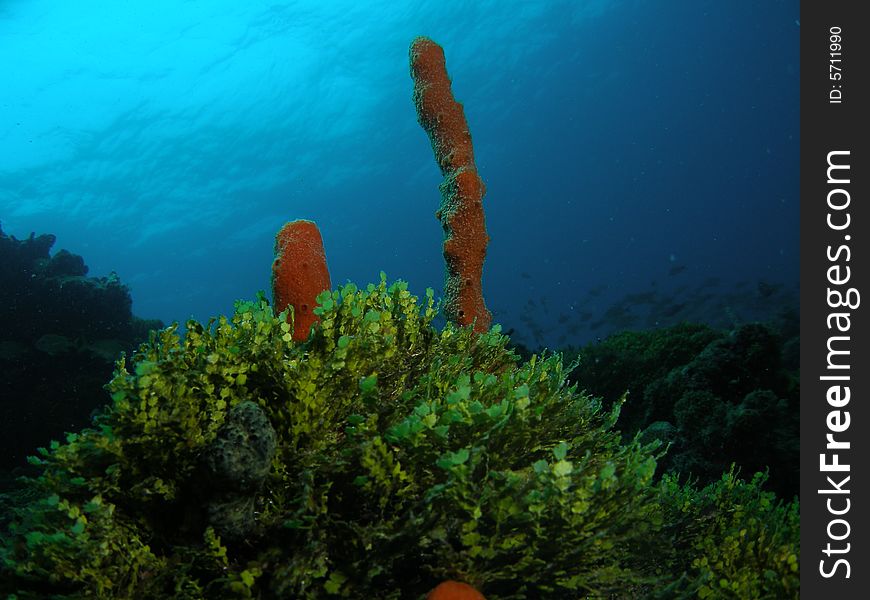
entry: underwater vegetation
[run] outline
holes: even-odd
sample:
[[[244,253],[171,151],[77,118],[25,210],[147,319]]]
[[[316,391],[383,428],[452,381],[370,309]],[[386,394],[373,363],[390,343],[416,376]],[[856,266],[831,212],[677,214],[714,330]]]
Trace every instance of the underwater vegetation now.
[[[122,351],[132,351],[146,338],[148,330],[164,326],[158,321],[145,321],[132,316],[130,290],[114,276],[103,278],[87,277],[88,268],[81,257],[62,249],[51,256],[50,251],[55,242],[54,235],[33,235],[23,241],[7,235],[0,229],[0,386],[0,473],[24,463],[25,454],[35,447],[89,424],[89,411],[104,403],[103,386],[111,375],[114,362]]]
[[[262,299],[237,304],[235,315],[202,325],[191,321],[182,341],[173,327],[154,333],[129,363],[122,358],[109,385],[113,403],[89,427],[29,459],[39,471],[8,497],[0,555],[0,591],[21,598],[101,598],[340,597],[418,598],[447,578],[469,583],[490,598],[677,597],[797,597],[798,505],[783,504],[759,488],[764,478],[742,483],[730,472],[705,490],[680,485],[671,477],[653,481],[660,445],[623,440],[614,427],[622,403],[604,411],[599,401],[565,384],[567,370],[559,356],[535,357],[521,365],[496,328],[480,335],[450,323],[439,332],[430,325],[437,312],[431,291],[422,305],[400,282],[389,286],[384,280],[361,291],[351,285],[321,295],[316,310],[321,321],[304,343],[292,341],[292,326]]]
[[[443,173],[442,211],[448,279],[459,286],[445,295],[446,326],[433,326],[440,309],[430,289],[421,302],[401,281],[388,285],[386,276],[360,290],[353,283],[309,297],[316,284],[281,287],[283,275],[322,277],[307,258],[325,259],[319,234],[306,226],[295,247],[286,228],[279,235],[273,269],[274,307],[263,297],[236,304],[234,313],[202,324],[191,320],[182,339],[175,325],[153,332],[129,361],[122,356],[107,387],[112,399],[87,428],[38,450],[18,487],[0,496],[0,592],[16,599],[71,598],[459,598],[798,598],[799,515],[797,502],[784,503],[763,489],[765,474],[744,482],[730,467],[704,488],[655,471],[666,450],[658,439],[625,438],[616,427],[624,403],[621,397],[605,404],[566,379],[575,366],[554,353],[520,359],[498,327],[492,327],[478,287],[486,246],[481,204],[483,188],[470,157],[447,169],[441,163],[462,148],[442,116],[467,137],[467,125],[451,95],[425,125]],[[425,52],[443,70],[443,52],[432,41],[419,38],[412,45],[412,64]],[[296,315],[312,320],[302,336],[297,329]],[[417,70],[414,86],[427,78]],[[425,106],[425,90],[414,95]]]

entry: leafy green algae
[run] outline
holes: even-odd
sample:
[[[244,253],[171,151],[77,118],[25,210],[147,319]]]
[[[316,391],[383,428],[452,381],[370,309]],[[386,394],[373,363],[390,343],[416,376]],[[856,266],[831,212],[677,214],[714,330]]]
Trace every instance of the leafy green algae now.
[[[441,332],[431,326],[437,311],[430,289],[422,305],[400,282],[388,286],[383,278],[363,291],[351,285],[318,297],[320,324],[304,344],[291,341],[292,326],[263,299],[238,303],[233,317],[189,324],[183,341],[172,327],[153,333],[129,364],[122,358],[108,387],[113,404],[87,429],[30,458],[40,474],[23,480],[9,499],[8,527],[0,542],[0,591],[12,598],[310,598],[333,597],[419,598],[443,579],[467,580],[490,598],[796,597],[797,507],[785,508],[757,489],[761,482],[741,483],[731,476],[724,488],[697,490],[670,480],[654,481],[658,446],[624,441],[614,427],[621,403],[604,412],[599,401],[567,386],[560,356],[537,357],[521,365],[497,327],[481,335],[448,324]],[[239,443],[275,432],[271,466],[264,480],[232,482],[232,490],[247,490],[255,519],[240,538],[224,531],[233,518],[215,518],[210,501],[223,492],[203,468],[217,441],[229,437],[228,415],[242,403],[255,403],[269,423],[249,426]],[[755,544],[748,553],[734,547],[736,538]]]

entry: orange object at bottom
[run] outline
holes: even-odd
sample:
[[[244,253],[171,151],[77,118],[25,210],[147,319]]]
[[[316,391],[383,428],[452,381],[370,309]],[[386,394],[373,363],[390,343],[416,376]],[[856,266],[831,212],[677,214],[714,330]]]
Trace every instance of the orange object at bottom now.
[[[481,593],[471,586],[465,583],[454,581],[445,581],[431,590],[427,596],[427,600],[485,600],[485,598]]]

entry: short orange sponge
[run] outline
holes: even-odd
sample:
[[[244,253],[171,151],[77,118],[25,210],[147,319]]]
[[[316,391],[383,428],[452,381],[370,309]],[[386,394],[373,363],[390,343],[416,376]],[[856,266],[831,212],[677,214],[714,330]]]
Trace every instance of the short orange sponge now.
[[[413,97],[419,121],[429,137],[444,180],[440,186],[443,201],[436,215],[441,222],[445,235],[443,249],[447,270],[444,298],[446,317],[453,322],[465,326],[473,323],[476,332],[488,331],[492,318],[485,305],[482,293],[482,270],[489,238],[486,230],[482,202],[486,187],[478,174],[474,160],[472,142],[462,105],[455,101],[446,67],[443,49],[429,38],[416,37],[410,45],[410,65],[414,86]]]
[[[313,312],[316,304],[316,297],[325,290],[332,289],[321,235],[315,223],[307,220],[296,220],[285,224],[277,234],[275,246],[275,257],[272,267],[273,308],[277,314],[292,304],[294,316],[294,328],[293,339],[299,341],[307,339],[312,325],[319,320]]]

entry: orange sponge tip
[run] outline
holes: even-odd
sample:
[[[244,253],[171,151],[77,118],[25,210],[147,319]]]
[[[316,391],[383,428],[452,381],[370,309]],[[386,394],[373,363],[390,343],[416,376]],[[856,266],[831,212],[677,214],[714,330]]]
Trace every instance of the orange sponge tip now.
[[[454,581],[445,581],[437,586],[428,593],[427,600],[485,600],[485,597],[473,587],[465,583]]]
[[[301,341],[307,339],[311,326],[319,319],[313,313],[316,303],[316,297],[325,290],[331,289],[331,285],[322,238],[318,228],[314,222],[305,220],[296,220],[285,224],[277,234],[275,246],[275,259],[272,266],[272,280],[273,306],[276,314],[293,305],[294,321],[293,340]]]

